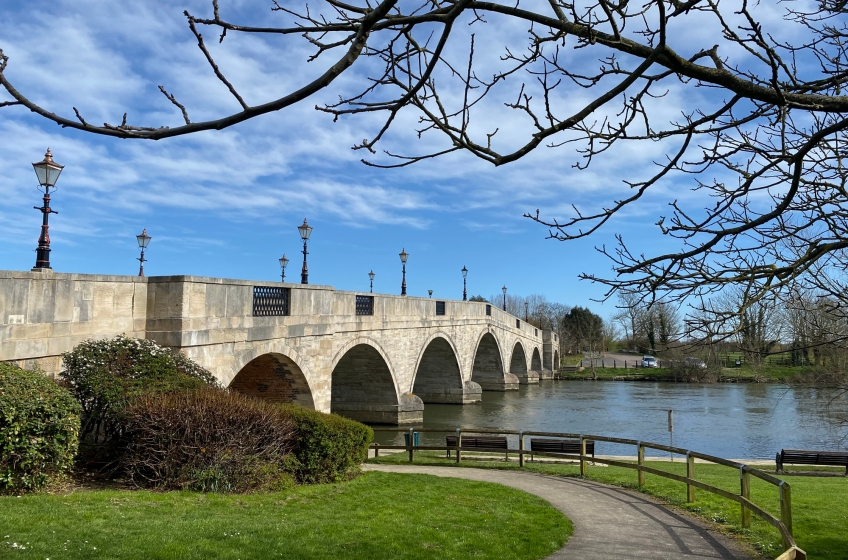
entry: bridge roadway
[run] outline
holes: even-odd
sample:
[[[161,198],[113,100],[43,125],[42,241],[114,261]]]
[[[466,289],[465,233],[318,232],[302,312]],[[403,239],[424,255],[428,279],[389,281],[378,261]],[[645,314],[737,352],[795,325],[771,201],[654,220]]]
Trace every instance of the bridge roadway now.
[[[151,277],[88,275],[45,272],[0,271],[0,361],[13,361],[25,367],[38,366],[53,377],[61,370],[61,355],[86,339],[123,335],[151,339],[164,346],[178,349],[213,373],[221,384],[238,391],[277,402],[294,402],[320,411],[336,413],[365,422],[397,424],[422,422],[425,403],[472,403],[481,400],[483,391],[504,391],[551,376],[552,364],[559,362],[557,335],[540,330],[495,306],[485,303],[342,291],[326,286],[185,276]]]

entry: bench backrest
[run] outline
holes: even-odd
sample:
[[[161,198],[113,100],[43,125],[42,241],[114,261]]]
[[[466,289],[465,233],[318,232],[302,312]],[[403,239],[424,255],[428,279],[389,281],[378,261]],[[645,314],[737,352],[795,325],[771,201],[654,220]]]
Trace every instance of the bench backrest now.
[[[462,436],[462,447],[474,447],[485,448],[508,449],[507,438],[503,437],[466,436]],[[455,447],[457,442],[456,436],[446,436],[446,445],[448,446]]]
[[[783,449],[780,454],[780,463],[822,465],[829,465],[848,466],[848,452],[819,451],[797,450],[787,450]]]
[[[545,438],[531,438],[530,443],[530,451],[557,453],[579,454],[581,450],[580,447],[580,440],[557,439]],[[595,444],[594,440],[586,440],[586,453],[590,455],[594,456],[594,450]]]

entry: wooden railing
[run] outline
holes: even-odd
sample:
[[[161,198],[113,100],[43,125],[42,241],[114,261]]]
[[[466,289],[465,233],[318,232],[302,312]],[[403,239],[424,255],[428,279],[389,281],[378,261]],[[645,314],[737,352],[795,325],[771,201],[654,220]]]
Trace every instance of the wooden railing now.
[[[431,450],[455,451],[455,462],[460,463],[462,452],[512,453],[518,455],[519,467],[523,467],[525,454],[532,453],[525,449],[525,437],[532,436],[579,439],[581,451],[579,455],[533,451],[532,455],[579,461],[581,475],[586,476],[588,462],[636,470],[639,488],[645,485],[645,473],[677,481],[687,485],[687,502],[694,502],[696,488],[715,494],[740,504],[741,510],[741,524],[744,529],[750,527],[752,512],[779,531],[782,537],[784,552],[775,560],[806,560],[806,553],[796,545],[792,533],[791,489],[789,484],[774,476],[744,464],[691,450],[649,442],[595,435],[547,432],[502,430],[496,431],[458,428],[453,431],[441,429],[409,428],[407,445],[388,445],[370,444],[377,457],[380,450],[406,450],[409,455],[409,461],[413,463],[415,451]],[[740,490],[738,494],[695,480],[695,458],[735,469],[740,472]],[[780,513],[779,519],[751,501],[750,492],[750,482],[752,476],[777,487],[779,495]],[[636,463],[586,455],[586,440],[636,446]],[[645,465],[645,449],[652,449],[685,456],[687,468],[686,477]],[[518,435],[518,449],[462,448],[462,433],[485,435]],[[457,435],[457,446],[438,446],[414,445],[414,432],[453,434]],[[378,432],[407,432],[407,428],[373,428]]]

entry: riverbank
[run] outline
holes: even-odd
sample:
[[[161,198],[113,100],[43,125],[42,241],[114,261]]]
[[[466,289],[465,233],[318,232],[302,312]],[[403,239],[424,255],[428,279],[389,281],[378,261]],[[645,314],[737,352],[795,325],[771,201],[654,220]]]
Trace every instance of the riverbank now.
[[[624,370],[620,368],[595,368],[594,372],[589,368],[585,368],[583,372],[555,374],[554,381],[629,381],[633,382],[644,381],[652,382],[701,383],[790,383],[790,379],[782,377],[768,376],[753,373],[741,374],[737,373],[731,374],[723,374],[708,373],[698,376],[686,376],[678,374],[674,374],[663,368],[650,369],[646,368]]]
[[[828,374],[806,367],[763,366],[756,368],[749,366],[743,366],[739,368],[722,368],[720,372],[709,370],[682,373],[674,372],[668,368],[598,367],[592,368],[584,366],[583,371],[560,371],[553,376],[555,380],[641,381],[659,382],[720,383],[762,383],[807,384],[819,382],[823,377],[833,380],[833,374]]]

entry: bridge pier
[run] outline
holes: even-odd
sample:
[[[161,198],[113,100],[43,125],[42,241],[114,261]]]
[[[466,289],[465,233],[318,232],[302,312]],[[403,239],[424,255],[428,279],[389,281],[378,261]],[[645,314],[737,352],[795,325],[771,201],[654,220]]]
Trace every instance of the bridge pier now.
[[[492,379],[480,380],[479,383],[483,391],[502,391],[500,392],[515,390],[519,390],[519,378],[513,374],[505,373],[502,379]]]
[[[528,384],[538,384],[540,377],[539,372],[531,370],[524,372],[514,376],[518,379],[519,384],[523,385]]]
[[[334,404],[332,412],[339,415],[368,424],[387,424],[391,425],[418,424],[423,423],[424,402],[417,395],[409,394],[404,394],[400,396],[398,405],[389,405],[377,403],[366,403],[358,404],[354,403]]]
[[[478,383],[471,381],[463,382],[462,388],[443,387],[441,388],[432,386],[425,388],[419,389],[417,385],[414,394],[419,397],[425,403],[454,404],[470,404],[482,401],[482,388]]]

